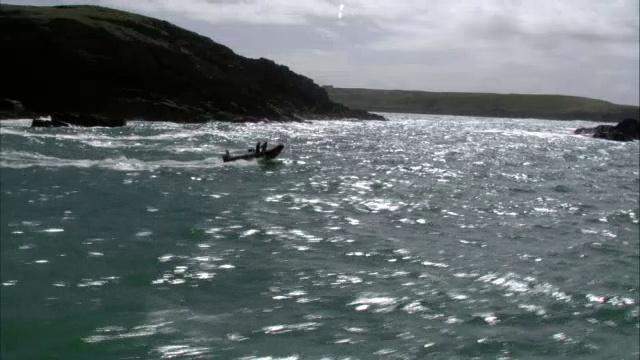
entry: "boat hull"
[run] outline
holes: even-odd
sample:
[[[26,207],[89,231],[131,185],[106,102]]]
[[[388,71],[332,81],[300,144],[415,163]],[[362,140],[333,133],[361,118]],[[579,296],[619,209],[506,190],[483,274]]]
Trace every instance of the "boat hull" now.
[[[245,154],[239,155],[228,155],[230,156],[224,155],[222,156],[223,162],[229,162],[241,160],[245,160],[247,161],[255,159],[263,159],[270,160],[276,157],[281,153],[284,148],[284,144],[279,144],[263,152],[257,153],[257,154],[253,152]]]

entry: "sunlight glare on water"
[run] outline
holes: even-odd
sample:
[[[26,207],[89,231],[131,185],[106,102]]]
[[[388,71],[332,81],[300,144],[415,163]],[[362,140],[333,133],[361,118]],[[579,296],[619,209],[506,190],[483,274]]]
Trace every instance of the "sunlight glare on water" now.
[[[54,353],[64,358],[122,358],[353,359],[488,358],[638,358],[639,142],[617,143],[572,135],[574,129],[591,123],[576,122],[391,114],[388,122],[335,121],[285,124],[180,124],[134,122],[123,128],[29,128],[28,121],[2,121],[1,171],[3,359],[40,358]],[[225,149],[244,152],[259,140],[286,145],[281,156],[270,162],[221,162]]]

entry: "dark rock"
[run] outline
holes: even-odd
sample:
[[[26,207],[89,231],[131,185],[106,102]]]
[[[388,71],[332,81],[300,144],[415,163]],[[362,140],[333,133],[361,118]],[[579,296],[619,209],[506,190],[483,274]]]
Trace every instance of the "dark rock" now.
[[[591,128],[579,128],[574,131],[574,134],[591,135],[593,136],[597,133],[603,133],[608,131],[614,127],[614,125],[601,125]]]
[[[616,125],[601,125],[591,128],[579,128],[574,131],[575,134],[590,135],[591,137],[617,141],[631,141],[640,139],[640,122],[637,120],[628,118],[623,120]]]
[[[387,119],[383,116],[369,113],[363,110],[348,109],[344,112],[345,118],[364,119],[379,120],[386,121]]]
[[[19,101],[8,99],[0,99],[0,112],[5,112],[20,113],[24,111],[24,107],[23,106]]]
[[[126,121],[122,118],[113,118],[101,116],[94,115],[78,114],[56,113],[51,115],[52,122],[57,123],[62,123],[72,125],[88,127],[120,127],[126,125]]]
[[[207,38],[160,20],[117,10],[95,6],[64,6],[46,7],[3,5],[0,14],[0,30],[3,53],[12,56],[0,56],[0,69],[12,69],[3,74],[0,97],[20,100],[26,109],[41,114],[61,113],[90,114],[117,118],[185,122],[216,121],[219,113],[224,121],[255,121],[260,118],[275,121],[295,121],[312,118],[334,119],[344,117],[363,119],[377,119],[381,117],[363,111],[355,112],[330,100],[325,90],[306,77],[296,74],[286,67],[267,59],[251,59],[237,55],[230,49]]]
[[[34,113],[26,111],[22,103],[16,100],[4,98],[0,98],[0,119],[17,119],[22,118],[37,117],[38,115]]]
[[[636,139],[640,139],[640,122],[635,119],[626,118],[616,125],[614,130],[621,132]]]

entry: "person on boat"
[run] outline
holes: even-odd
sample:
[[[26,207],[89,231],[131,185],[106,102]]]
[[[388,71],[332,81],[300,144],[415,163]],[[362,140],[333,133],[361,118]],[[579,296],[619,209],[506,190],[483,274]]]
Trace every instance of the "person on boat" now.
[[[257,156],[260,152],[260,142],[257,142],[255,149],[255,152]]]
[[[266,152],[267,146],[267,142],[265,141],[262,145],[262,151],[263,153]]]
[[[230,156],[229,150],[227,148],[225,151],[225,156],[228,157]]]

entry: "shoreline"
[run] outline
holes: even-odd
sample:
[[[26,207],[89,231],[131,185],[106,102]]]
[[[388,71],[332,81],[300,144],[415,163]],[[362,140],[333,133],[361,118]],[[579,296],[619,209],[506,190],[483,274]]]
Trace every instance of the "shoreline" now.
[[[388,114],[399,114],[433,116],[446,116],[462,118],[502,119],[509,119],[519,121],[529,120],[550,121],[584,122],[597,123],[615,123],[620,121],[608,121],[589,119],[556,119],[536,117],[506,117],[494,116],[472,115],[442,114],[411,113],[409,112],[386,112],[376,111],[375,113],[385,117],[385,120],[365,120],[354,118],[311,118],[287,121],[270,120],[260,121],[239,121],[217,120],[212,120],[204,122],[200,121],[189,122],[185,121],[156,120],[134,119],[128,119],[127,122],[165,123],[179,124],[183,124],[187,125],[192,124],[221,123],[229,123],[244,124],[251,123],[276,124],[299,123],[312,123],[316,121],[324,122],[327,121],[350,121],[354,122],[369,121],[391,121],[385,116]],[[31,117],[0,117],[0,123],[6,121],[24,121],[43,120],[47,121],[51,119],[50,115],[45,116]]]

